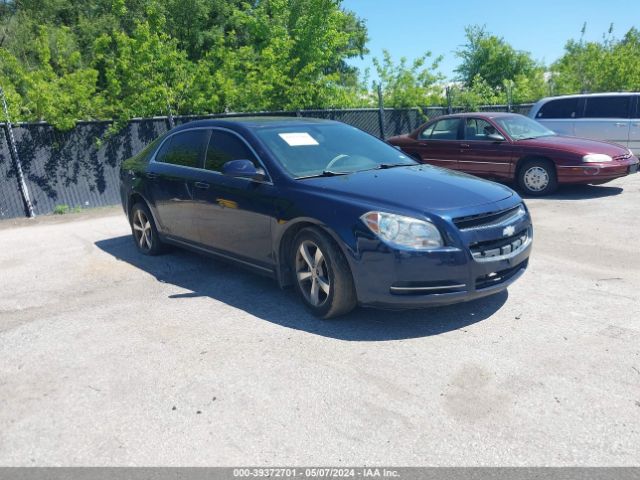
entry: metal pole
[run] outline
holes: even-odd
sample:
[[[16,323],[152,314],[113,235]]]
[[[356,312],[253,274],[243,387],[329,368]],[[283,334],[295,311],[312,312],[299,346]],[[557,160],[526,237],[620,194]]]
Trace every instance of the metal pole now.
[[[175,127],[175,123],[171,107],[169,96],[168,87],[166,83],[165,84],[165,99],[167,107],[168,112],[168,116],[169,128],[170,130],[174,128]]]
[[[452,104],[451,92],[451,88],[448,84],[445,89],[446,98],[447,102],[447,111],[449,115],[453,113]]]
[[[378,97],[379,115],[380,138],[384,140],[385,139],[384,124],[384,105],[383,100],[381,83],[378,83],[377,88]]]
[[[21,163],[19,158],[15,140],[12,129],[12,126],[9,114],[8,107],[3,89],[0,86],[0,98],[2,101],[6,122],[6,128],[8,135],[8,141],[11,153],[13,157],[17,172],[18,180],[21,192],[28,215],[31,218],[35,218],[35,212],[31,201],[27,184],[26,184]]]

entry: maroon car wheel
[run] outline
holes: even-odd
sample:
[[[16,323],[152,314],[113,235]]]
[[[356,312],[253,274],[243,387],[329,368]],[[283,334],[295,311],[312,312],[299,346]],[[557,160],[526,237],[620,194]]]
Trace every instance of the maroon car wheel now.
[[[539,159],[541,160],[528,160],[519,168],[518,181],[519,186],[526,194],[534,196],[541,196],[550,194],[557,189],[557,178],[554,165],[550,161]]]

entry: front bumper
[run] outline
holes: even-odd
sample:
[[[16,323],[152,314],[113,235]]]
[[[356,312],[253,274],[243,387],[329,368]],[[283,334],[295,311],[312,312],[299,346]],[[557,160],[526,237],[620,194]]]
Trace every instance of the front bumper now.
[[[569,184],[600,184],[638,172],[638,158],[632,155],[629,159],[604,163],[585,163],[578,165],[557,166],[558,183]]]
[[[361,242],[361,257],[352,267],[360,305],[399,309],[453,304],[489,296],[504,290],[522,276],[527,267],[532,247],[533,230],[528,215],[512,226],[516,233],[508,237],[503,236],[504,225],[493,228],[481,228],[469,231],[452,229],[458,236],[459,244],[433,251],[421,252],[395,250],[373,239]]]

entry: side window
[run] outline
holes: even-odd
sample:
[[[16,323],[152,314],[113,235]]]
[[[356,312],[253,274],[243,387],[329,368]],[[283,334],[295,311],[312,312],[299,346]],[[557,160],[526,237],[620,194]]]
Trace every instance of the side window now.
[[[431,135],[435,125],[435,123],[432,123],[432,124],[426,127],[420,134],[420,138],[423,139],[429,139]]]
[[[486,136],[491,134],[496,133],[496,128],[488,122],[486,120],[473,118],[468,118],[465,122],[465,140],[480,141],[492,141]]]
[[[205,169],[215,171],[221,171],[223,164],[229,161],[243,159],[250,160],[258,167],[257,160],[251,151],[243,141],[235,135],[221,130],[212,130],[212,131],[205,159]]]
[[[208,135],[207,129],[198,129],[175,134],[169,140],[165,142],[156,156],[156,161],[181,166],[196,168],[200,167]]]
[[[572,119],[576,117],[578,111],[579,97],[571,98],[552,100],[544,104],[536,114],[536,118],[545,119]]]
[[[431,140],[456,140],[458,135],[458,128],[460,120],[457,118],[450,118],[448,119],[443,119],[435,123],[432,130],[430,137]]]
[[[629,118],[629,112],[631,100],[631,96],[599,96],[597,97],[587,97],[586,99],[585,118]]]

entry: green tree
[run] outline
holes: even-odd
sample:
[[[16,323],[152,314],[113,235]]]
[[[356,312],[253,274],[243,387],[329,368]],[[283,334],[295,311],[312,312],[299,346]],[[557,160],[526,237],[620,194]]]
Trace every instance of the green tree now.
[[[76,119],[105,118],[121,119],[167,113],[213,113],[227,110],[246,111],[355,105],[361,102],[362,86],[356,69],[347,64],[348,59],[365,53],[367,38],[365,24],[352,13],[343,9],[339,0],[21,0],[2,4],[0,22],[0,80],[18,107],[11,106],[20,120],[44,119],[66,128]]]
[[[137,25],[132,36],[117,31],[109,35],[103,35],[95,41],[95,64],[100,73],[98,84],[100,91],[99,96],[104,115],[110,118],[125,119],[142,116],[151,116],[170,111],[180,113],[184,111],[183,107],[190,92],[194,66],[186,57],[186,52],[177,49],[177,41],[161,33],[152,32],[149,24],[145,22]]]
[[[29,62],[21,62],[13,55],[4,49],[0,49],[0,81],[9,95],[12,112],[16,120],[47,120],[60,129],[67,129],[75,125],[76,119],[87,118],[95,118],[99,113],[99,105],[95,97],[96,89],[97,70],[83,66],[80,53],[75,47],[70,33],[66,27],[52,28],[42,26],[38,29],[37,36],[32,41]]]
[[[471,103],[478,102],[488,104],[495,102],[504,103],[508,101],[507,95],[511,94],[511,102],[524,102],[536,100],[543,96],[546,90],[543,73],[544,67],[534,60],[528,52],[518,51],[502,38],[491,34],[485,30],[485,26],[466,26],[465,33],[466,43],[454,53],[461,59],[461,63],[455,70],[467,93],[465,97]]]
[[[584,37],[586,25],[582,28],[582,34],[579,40],[569,40],[565,46],[565,54],[552,65],[552,71],[553,93],[557,94],[633,90],[640,90],[640,31],[635,28],[631,28],[622,39],[616,39],[613,35],[613,25],[600,42],[585,42]]]
[[[382,59],[373,58],[373,62],[377,72],[383,93],[384,106],[395,107],[417,107],[442,102],[443,87],[439,84],[444,78],[443,74],[436,72],[443,57],[431,58],[431,52],[427,52],[409,64],[405,57],[401,57],[398,63],[395,63],[389,52],[384,49]]]

